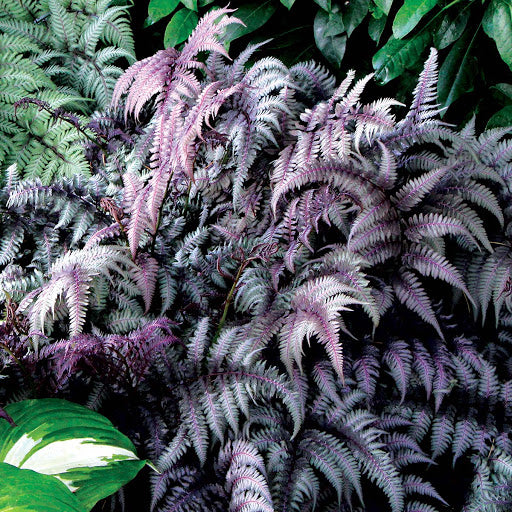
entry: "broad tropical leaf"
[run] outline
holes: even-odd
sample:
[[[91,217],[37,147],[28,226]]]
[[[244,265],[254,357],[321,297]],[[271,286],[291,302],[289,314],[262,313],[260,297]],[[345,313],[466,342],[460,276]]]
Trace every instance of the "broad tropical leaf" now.
[[[492,0],[489,5],[485,13],[482,23],[484,30],[488,36],[494,39],[499,52],[504,62],[512,69],[512,0]]]
[[[401,39],[414,29],[424,15],[425,15],[439,3],[439,0],[406,0],[397,13],[393,22],[393,34],[396,39]]]

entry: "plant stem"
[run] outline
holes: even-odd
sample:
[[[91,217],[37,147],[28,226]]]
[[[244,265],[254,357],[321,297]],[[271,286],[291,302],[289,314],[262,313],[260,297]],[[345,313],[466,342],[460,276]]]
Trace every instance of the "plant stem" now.
[[[236,275],[232,286],[227,296],[224,307],[223,312],[218,325],[215,335],[214,335],[212,343],[216,342],[225,323],[230,305],[231,304],[240,278],[244,270],[251,259],[249,259],[241,263]]]

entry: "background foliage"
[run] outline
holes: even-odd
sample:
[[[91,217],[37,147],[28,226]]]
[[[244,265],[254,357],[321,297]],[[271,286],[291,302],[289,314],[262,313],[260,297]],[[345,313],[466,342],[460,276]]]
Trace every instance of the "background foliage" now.
[[[231,5],[239,9],[238,16],[247,24],[246,28],[237,27],[228,36],[228,40],[242,38],[242,45],[249,41],[258,42],[270,37],[273,41],[267,46],[269,54],[278,52],[281,59],[289,65],[311,58],[325,63],[334,71],[354,68],[364,74],[374,70],[378,84],[390,84],[377,95],[391,95],[403,101],[411,89],[431,46],[440,51],[440,78],[438,86],[438,100],[440,105],[447,108],[446,119],[459,125],[477,112],[483,127],[505,126],[511,123],[510,67],[512,63],[512,4],[507,0],[431,0],[427,1],[407,0],[353,0],[346,2],[335,0],[270,0],[255,2],[235,0]],[[197,22],[198,16],[212,8],[223,7],[224,3],[213,0],[198,1],[153,0],[149,2],[136,2],[137,20],[147,19],[136,28],[140,40],[145,39],[138,52],[147,55],[164,46],[172,46],[185,40]],[[148,36],[154,40],[148,48]]]

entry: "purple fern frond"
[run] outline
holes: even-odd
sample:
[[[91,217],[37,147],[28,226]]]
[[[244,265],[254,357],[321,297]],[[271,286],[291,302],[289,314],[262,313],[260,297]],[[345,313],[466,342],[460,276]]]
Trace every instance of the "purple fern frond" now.
[[[136,261],[136,265],[132,270],[133,278],[140,290],[144,301],[145,309],[146,314],[149,311],[156,286],[158,272],[160,267],[157,261],[152,257],[146,254],[139,254]]]

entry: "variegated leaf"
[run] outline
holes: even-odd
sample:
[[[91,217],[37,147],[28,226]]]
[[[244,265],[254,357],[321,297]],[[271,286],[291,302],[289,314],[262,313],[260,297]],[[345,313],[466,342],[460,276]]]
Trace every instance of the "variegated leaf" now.
[[[44,475],[51,475],[66,485],[75,495],[88,511],[101,499],[115,492],[123,485],[132,479],[146,463],[136,456],[134,446],[128,438],[115,429],[110,421],[101,415],[80,405],[58,399],[36,399],[10,404],[4,408],[17,426],[12,426],[6,421],[0,420],[0,461],[24,470],[31,470]]]
[[[2,484],[0,496],[0,512],[51,512],[86,512],[86,508],[66,486],[55,478],[28,470],[21,469],[6,463],[0,463],[0,480]]]

